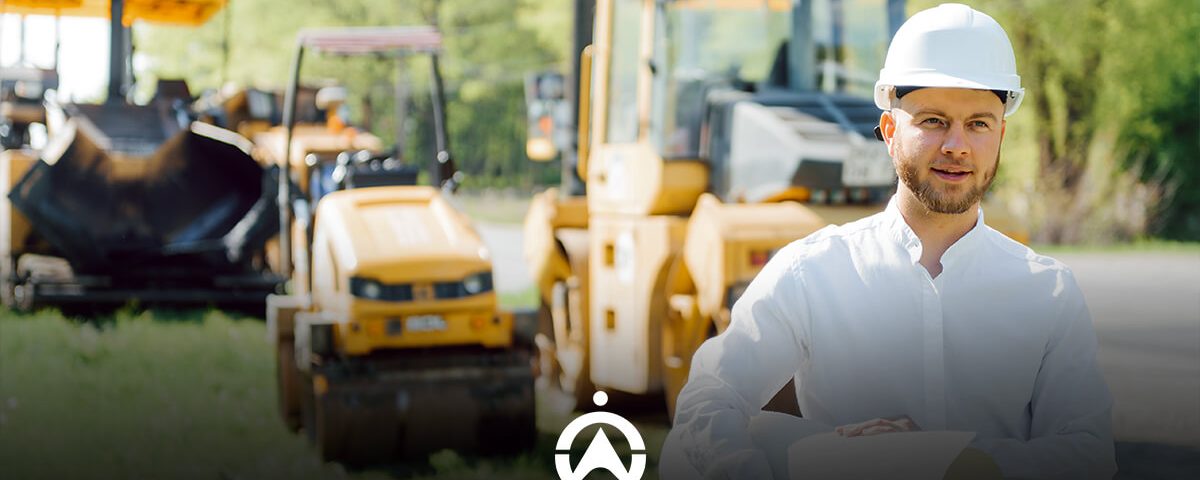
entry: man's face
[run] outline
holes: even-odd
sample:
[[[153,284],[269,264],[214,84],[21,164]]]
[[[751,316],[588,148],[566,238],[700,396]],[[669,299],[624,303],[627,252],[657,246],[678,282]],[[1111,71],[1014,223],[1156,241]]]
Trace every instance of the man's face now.
[[[1005,127],[1003,118],[1004,106],[991,91],[948,88],[921,88],[900,98],[899,107],[883,114],[881,124],[896,169],[905,189],[931,212],[946,214],[961,214],[976,205],[993,181],[999,161],[999,151]]]

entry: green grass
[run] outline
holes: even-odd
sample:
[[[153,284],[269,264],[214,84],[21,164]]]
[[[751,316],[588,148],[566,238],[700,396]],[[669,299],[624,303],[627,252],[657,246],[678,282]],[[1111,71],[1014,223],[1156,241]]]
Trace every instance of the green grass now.
[[[110,321],[95,324],[70,321],[53,312],[20,316],[0,312],[0,399],[4,399],[0,423],[0,461],[6,478],[332,478],[342,476],[337,465],[323,465],[300,437],[287,433],[275,408],[273,360],[262,322],[232,318],[218,312],[171,314],[118,314]]]
[[[454,203],[469,217],[475,221],[510,224],[521,224],[528,209],[532,194],[527,192],[523,193],[504,191],[489,190],[487,191],[461,191],[454,196]]]
[[[376,470],[349,471],[337,464],[322,462],[302,435],[285,430],[277,409],[272,349],[261,320],[228,315],[219,311],[118,313],[111,318],[86,322],[66,319],[52,310],[24,316],[0,310],[0,478],[97,478],[296,479],[341,478],[358,480],[392,478],[554,478],[553,455],[557,434],[574,415],[554,414],[539,406],[539,441],[534,451],[510,458],[460,456],[445,450],[416,465],[392,465]],[[647,478],[655,478],[657,451],[667,430],[661,420],[639,422],[651,451]],[[512,298],[528,300],[532,293],[524,292]]]
[[[534,309],[538,307],[539,303],[538,291],[536,286],[531,286],[528,288],[518,292],[499,292],[497,301],[500,307],[506,309]]]

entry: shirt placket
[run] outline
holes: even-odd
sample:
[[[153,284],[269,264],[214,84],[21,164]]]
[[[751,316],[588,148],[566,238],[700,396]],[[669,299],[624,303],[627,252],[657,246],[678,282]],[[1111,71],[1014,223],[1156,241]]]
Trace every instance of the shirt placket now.
[[[944,314],[940,297],[939,282],[933,279],[923,267],[918,266],[924,278],[922,293],[924,360],[924,388],[926,425],[920,425],[925,430],[945,430],[946,424],[944,349],[944,333],[943,324]]]

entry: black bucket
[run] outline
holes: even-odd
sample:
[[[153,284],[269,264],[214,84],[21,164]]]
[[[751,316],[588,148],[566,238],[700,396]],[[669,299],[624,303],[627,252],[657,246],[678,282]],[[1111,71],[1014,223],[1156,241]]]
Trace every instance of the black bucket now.
[[[89,129],[72,121],[38,162],[8,194],[14,206],[29,219],[35,231],[69,261],[77,274],[100,274],[112,276],[160,275],[172,271],[184,276],[204,274],[247,272],[249,260],[279,228],[275,210],[277,168],[264,169],[249,154],[249,142],[232,132],[199,122],[167,139],[149,157],[114,158],[86,133]]]

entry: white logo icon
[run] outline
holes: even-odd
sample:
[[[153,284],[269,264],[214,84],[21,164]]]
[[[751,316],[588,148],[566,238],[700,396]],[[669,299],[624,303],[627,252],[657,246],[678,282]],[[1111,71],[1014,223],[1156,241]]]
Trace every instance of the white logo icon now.
[[[639,431],[625,418],[610,412],[592,412],[575,419],[561,433],[556,445],[555,464],[560,480],[583,480],[592,470],[605,469],[612,473],[618,480],[639,480],[643,475],[646,465],[645,445]],[[598,430],[573,471],[570,466],[569,451],[574,440],[584,428],[600,424],[607,424],[618,429],[627,440],[633,452],[630,469],[626,470],[622,461],[602,429]],[[607,393],[597,391],[593,396],[593,402],[598,406],[603,407],[608,401]]]

